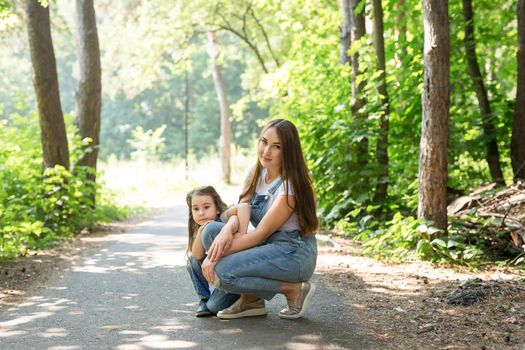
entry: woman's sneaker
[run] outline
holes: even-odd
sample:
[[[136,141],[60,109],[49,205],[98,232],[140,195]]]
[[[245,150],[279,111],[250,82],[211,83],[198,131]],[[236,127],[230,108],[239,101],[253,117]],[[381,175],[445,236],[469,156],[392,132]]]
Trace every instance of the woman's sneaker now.
[[[284,309],[279,312],[279,317],[287,319],[296,319],[302,317],[312,298],[315,292],[316,286],[309,282],[303,282],[301,285],[301,289],[299,298],[296,303],[287,300],[288,304],[288,308]]]
[[[262,299],[257,299],[253,301],[249,302],[244,302],[240,297],[236,302],[229,307],[225,309],[218,312],[217,316],[222,319],[233,319],[245,317],[258,316],[266,315],[265,301]]]

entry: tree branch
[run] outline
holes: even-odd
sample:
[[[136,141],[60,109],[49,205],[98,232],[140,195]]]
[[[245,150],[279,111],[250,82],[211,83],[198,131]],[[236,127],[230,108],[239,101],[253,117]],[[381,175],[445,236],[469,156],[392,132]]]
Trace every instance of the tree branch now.
[[[221,12],[217,11],[216,14],[221,18],[225,25],[219,25],[220,29],[228,31],[235,35],[245,42],[255,54],[262,68],[265,73],[269,73],[269,72],[265,64],[261,54],[255,44],[253,44],[247,36],[247,35],[244,29],[242,34],[237,30],[235,30]]]
[[[280,68],[280,64],[278,60],[273,51],[269,41],[267,34],[262,25],[256,16],[252,8],[251,10],[251,14],[254,19],[256,23],[263,35],[267,46],[270,53],[278,68],[279,66]]]

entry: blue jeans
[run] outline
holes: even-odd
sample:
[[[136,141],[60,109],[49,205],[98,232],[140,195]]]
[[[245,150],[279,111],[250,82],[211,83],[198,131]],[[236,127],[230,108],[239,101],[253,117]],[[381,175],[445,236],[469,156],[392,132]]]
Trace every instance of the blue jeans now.
[[[215,267],[216,278],[215,287],[228,293],[243,294],[250,294],[268,300],[272,299],[279,291],[283,282],[299,282],[309,280],[315,269],[317,254],[317,247],[315,235],[302,238],[298,231],[285,232],[277,231],[267,238],[261,245],[244,250],[222,258]],[[210,222],[202,232],[202,239],[205,250],[209,249],[214,239],[220,232],[224,224],[217,222]],[[264,207],[261,211],[265,211]]]
[[[236,294],[230,294],[218,289],[214,289],[210,294],[209,284],[203,275],[201,266],[204,259],[200,260],[197,259],[192,256],[188,256],[187,261],[187,269],[194,286],[196,292],[200,299],[207,299],[206,305],[210,312],[215,314],[219,311],[231,306],[240,296]]]

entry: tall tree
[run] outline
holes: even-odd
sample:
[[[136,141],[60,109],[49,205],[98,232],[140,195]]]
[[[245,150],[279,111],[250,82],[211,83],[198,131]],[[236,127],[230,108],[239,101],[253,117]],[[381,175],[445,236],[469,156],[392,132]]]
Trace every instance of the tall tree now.
[[[363,73],[360,69],[360,57],[357,49],[351,56],[352,76],[352,94],[351,109],[353,117],[360,120],[364,121],[368,118],[364,109],[366,103],[366,99],[364,95],[364,91],[366,86],[366,81],[363,77]],[[350,0],[351,18],[351,35],[352,45],[356,42],[361,40],[366,35],[365,18],[365,0]],[[366,169],[368,162],[368,137],[363,137],[358,143],[356,150],[356,154],[358,165],[361,169]],[[368,177],[364,176],[362,182],[359,187],[360,194],[367,192],[369,188]]]
[[[78,165],[92,168],[93,170],[88,176],[91,181],[95,182],[99,144],[101,104],[101,68],[99,44],[93,0],[75,0],[76,16],[76,25],[78,58],[80,69],[80,75],[78,87],[76,94],[76,122],[82,139],[88,138],[93,141],[87,146],[91,149],[79,160]],[[95,201],[95,193],[93,191],[91,200]]]
[[[511,149],[511,160],[515,180],[525,180],[525,98],[525,0],[518,0],[517,7],[518,29],[518,41],[517,60],[518,64],[517,71],[517,83],[516,100],[514,116],[512,128]]]
[[[395,2],[394,7],[397,12],[396,21],[397,21],[395,29],[395,39],[397,44],[396,47],[396,59],[400,62],[402,62],[403,58],[406,57],[407,51],[406,43],[407,39],[406,9],[405,6],[406,0],[399,0]]]
[[[465,36],[464,40],[466,51],[468,68],[476,93],[480,110],[484,133],[484,139],[486,151],[486,159],[493,182],[504,184],[503,174],[501,168],[499,153],[499,149],[497,143],[496,129],[492,120],[493,117],[487,91],[484,84],[482,75],[479,66],[476,51],[476,44],[474,32],[474,24],[472,4],[472,0],[463,0],[463,14],[465,25]]]
[[[225,183],[230,183],[231,177],[231,141],[232,137],[230,117],[231,118],[230,108],[226,89],[218,61],[219,55],[216,36],[214,31],[207,31],[208,41],[208,52],[210,59],[212,73],[214,84],[218,99],[220,108],[220,123],[221,133],[219,149],[222,167],[222,178]]]
[[[422,0],[424,15],[424,83],[422,101],[423,112],[419,164],[419,185],[418,218],[432,220],[437,228],[446,230],[447,226],[446,192],[447,178],[447,158],[448,146],[450,94],[450,42],[448,8],[448,0]]]
[[[36,0],[27,0],[25,6],[28,35],[34,76],[33,80],[38,108],[43,154],[44,169],[60,164],[69,170],[69,153],[66,130],[61,106],[56,63],[51,34],[50,24],[49,7],[44,7]]]
[[[350,48],[351,44],[351,19],[350,0],[340,0],[340,6],[342,14],[342,26],[339,27],[340,37],[341,42],[340,51],[340,63],[345,64],[350,64],[350,58],[348,52]]]
[[[386,64],[385,57],[384,34],[383,12],[381,0],[373,0],[374,45],[377,58],[378,69],[380,73],[379,81],[376,88],[380,98],[380,114],[381,112],[376,151],[376,158],[379,168],[378,181],[374,198],[374,202],[380,202],[387,198],[388,182],[388,167],[389,163],[388,150],[389,117],[390,111],[390,107],[386,79]]]

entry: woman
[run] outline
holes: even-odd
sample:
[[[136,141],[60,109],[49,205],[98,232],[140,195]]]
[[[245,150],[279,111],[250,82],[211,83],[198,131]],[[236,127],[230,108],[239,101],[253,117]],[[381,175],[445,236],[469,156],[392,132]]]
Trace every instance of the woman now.
[[[237,230],[238,220],[229,220],[226,224],[211,221],[202,231],[202,242],[209,253],[202,266],[204,276],[219,289],[229,293],[242,294],[240,299],[228,308],[218,312],[217,317],[228,319],[266,314],[264,299],[269,300],[277,293],[284,294],[287,300],[288,307],[280,311],[279,317],[293,319],[302,317],[315,291],[315,286],[308,281],[314,272],[317,255],[315,232],[318,228],[314,196],[311,181],[303,155],[297,130],[290,121],[279,119],[268,123],[262,130],[258,146],[258,161],[247,177],[244,189],[240,197],[240,202],[249,202],[251,206],[250,219],[256,230],[244,235],[232,235]]]

